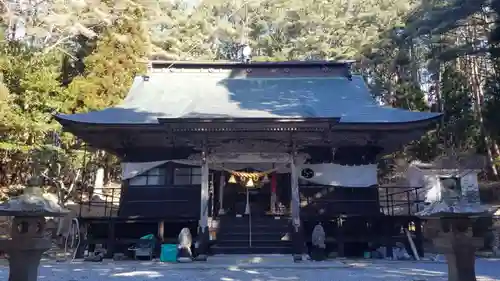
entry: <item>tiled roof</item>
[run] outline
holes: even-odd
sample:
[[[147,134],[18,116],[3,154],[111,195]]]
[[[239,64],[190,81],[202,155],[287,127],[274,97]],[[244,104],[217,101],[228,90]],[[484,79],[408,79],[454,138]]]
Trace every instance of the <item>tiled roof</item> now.
[[[339,123],[401,123],[428,120],[441,115],[437,113],[423,112],[414,112],[406,110],[380,106],[373,98],[362,77],[354,75],[351,81],[345,77],[278,77],[261,78],[246,77],[230,78],[226,72],[203,73],[189,72],[158,72],[149,74],[148,80],[141,76],[136,77],[127,97],[118,106],[98,111],[69,115],[59,114],[57,118],[75,122],[105,124],[151,124],[158,123],[158,118],[309,118],[341,118]]]

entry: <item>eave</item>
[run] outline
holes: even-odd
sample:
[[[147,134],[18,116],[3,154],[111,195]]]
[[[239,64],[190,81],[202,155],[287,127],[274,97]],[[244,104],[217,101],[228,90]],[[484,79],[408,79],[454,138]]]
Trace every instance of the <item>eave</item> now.
[[[79,128],[83,130],[106,130],[110,129],[147,130],[155,131],[164,128],[169,128],[180,131],[202,131],[237,130],[251,131],[280,129],[291,128],[300,128],[312,130],[317,130],[327,128],[334,129],[338,131],[359,131],[363,130],[378,131],[404,131],[416,129],[430,129],[435,123],[442,118],[442,114],[437,114],[429,118],[405,122],[372,122],[368,123],[346,122],[341,122],[342,118],[239,118],[158,118],[158,123],[98,123],[75,121],[65,118],[59,115],[54,115],[54,117],[61,125],[74,128]]]
[[[340,122],[335,128],[336,130],[343,131],[349,131],[370,130],[383,132],[388,131],[409,131],[417,129],[423,129],[428,130],[434,127],[436,123],[444,116],[440,113],[429,118],[410,121],[404,122],[372,122],[368,123],[346,122]]]
[[[195,118],[181,119],[159,119],[157,124],[100,124],[69,121],[58,118],[65,130],[72,133],[93,147],[106,150],[119,155],[130,149],[167,149],[183,147],[189,147],[196,150],[201,148],[203,144],[213,147],[220,146],[232,141],[252,143],[268,143],[271,149],[285,149],[293,143],[299,146],[315,146],[332,147],[346,145],[376,145],[384,148],[383,154],[388,154],[398,150],[408,143],[421,137],[438,118],[434,118],[412,122],[391,124],[383,123],[357,124],[339,123],[339,118],[278,119],[272,118],[228,118],[206,119]]]

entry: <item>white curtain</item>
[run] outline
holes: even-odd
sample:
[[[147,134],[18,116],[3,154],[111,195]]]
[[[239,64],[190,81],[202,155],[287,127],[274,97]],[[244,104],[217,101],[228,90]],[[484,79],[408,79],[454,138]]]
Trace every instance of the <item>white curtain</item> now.
[[[223,168],[237,170],[248,168],[263,171],[279,168],[276,172],[281,173],[290,173],[289,168],[283,164],[289,164],[291,160],[289,154],[283,153],[225,153],[223,154],[219,153],[210,155],[208,159],[210,169],[215,170],[223,170]],[[187,159],[170,160],[166,160],[150,162],[122,163],[122,179],[125,180],[132,178],[165,163],[170,162],[201,167],[201,157],[199,154],[193,155]],[[300,154],[297,158],[297,163],[304,163],[308,156]]]
[[[121,164],[122,170],[122,180],[127,180],[144,173],[148,171],[169,161],[170,160],[161,160],[163,161],[145,162],[125,162]]]
[[[377,185],[377,165],[373,164],[356,166],[345,166],[331,163],[319,164],[303,164],[307,158],[305,155],[299,155],[297,162],[297,169],[299,177],[315,184],[348,187],[368,187]],[[272,155],[268,154],[261,156],[254,154],[240,154],[229,157],[218,157],[218,155],[212,155],[209,159],[209,168],[213,170],[222,170],[227,169],[238,170],[246,168],[251,168],[262,171],[270,170],[277,167],[276,173],[290,173],[290,168],[287,162],[292,159],[283,155]],[[201,162],[196,156],[189,159],[154,161],[156,162],[127,163],[122,163],[122,179],[126,180],[134,177],[163,164],[167,162],[173,162],[181,164],[196,166],[201,166]],[[308,168],[314,171],[314,175],[311,179],[302,177],[301,173],[304,168]]]

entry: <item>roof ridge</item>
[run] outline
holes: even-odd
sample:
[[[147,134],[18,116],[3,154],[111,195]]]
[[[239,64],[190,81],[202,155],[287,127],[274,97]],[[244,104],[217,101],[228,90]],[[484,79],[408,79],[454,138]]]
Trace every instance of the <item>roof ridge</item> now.
[[[264,68],[269,67],[269,68],[284,67],[301,67],[299,68],[308,67],[326,66],[333,67],[347,67],[356,62],[355,60],[343,60],[335,61],[331,60],[305,61],[298,60],[294,61],[259,61],[246,63],[234,61],[183,61],[161,60],[150,60],[143,62],[149,64],[153,68],[165,68],[196,67],[206,67],[239,68],[260,67]]]

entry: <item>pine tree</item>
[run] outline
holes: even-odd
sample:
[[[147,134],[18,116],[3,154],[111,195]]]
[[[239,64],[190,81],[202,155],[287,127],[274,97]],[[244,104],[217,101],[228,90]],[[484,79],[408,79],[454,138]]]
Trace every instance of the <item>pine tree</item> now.
[[[448,64],[443,73],[443,77],[441,87],[444,108],[444,122],[445,126],[442,130],[448,142],[448,145],[463,150],[473,146],[474,142],[474,137],[477,136],[477,127],[474,121],[475,118],[472,106],[472,102],[469,94],[471,91],[466,78],[457,70],[453,64]]]
[[[101,109],[114,105],[123,99],[131,85],[134,76],[144,72],[146,66],[144,62],[146,58],[148,50],[148,43],[147,32],[143,24],[142,10],[137,7],[128,7],[119,18],[116,19],[113,24],[108,26],[101,34],[92,53],[84,59],[84,63],[85,67],[83,75],[74,79],[71,83],[69,87],[72,99],[69,105],[71,111],[85,111]]]

